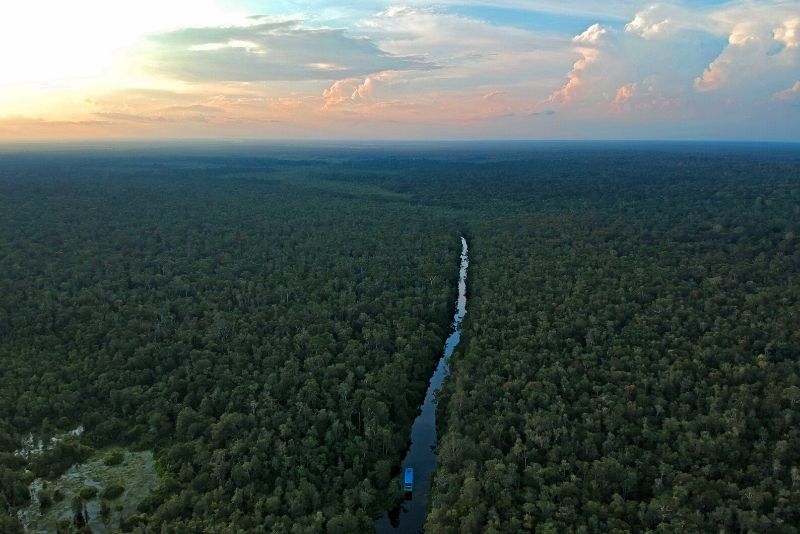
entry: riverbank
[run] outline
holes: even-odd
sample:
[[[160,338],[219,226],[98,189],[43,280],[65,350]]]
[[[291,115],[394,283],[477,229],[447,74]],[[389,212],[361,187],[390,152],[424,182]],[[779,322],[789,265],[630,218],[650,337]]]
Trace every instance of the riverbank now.
[[[440,389],[449,369],[448,360],[460,341],[461,331],[461,324],[466,313],[467,296],[466,289],[467,274],[469,263],[469,248],[465,238],[461,236],[462,248],[459,273],[458,294],[451,332],[446,340],[442,355],[432,376],[419,414],[412,425],[411,436],[411,444],[403,460],[401,472],[409,468],[414,469],[414,480],[412,492],[406,494],[406,498],[399,506],[383,515],[375,524],[378,534],[402,532],[412,533],[421,532],[425,520],[431,477],[437,463],[436,447],[437,443],[436,422],[436,392]]]

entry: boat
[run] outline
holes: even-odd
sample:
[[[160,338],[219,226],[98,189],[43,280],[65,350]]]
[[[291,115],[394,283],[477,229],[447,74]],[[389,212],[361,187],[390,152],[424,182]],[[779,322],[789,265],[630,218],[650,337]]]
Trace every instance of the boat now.
[[[413,488],[413,481],[414,473],[413,468],[410,467],[405,469],[403,488],[405,492],[411,492]]]

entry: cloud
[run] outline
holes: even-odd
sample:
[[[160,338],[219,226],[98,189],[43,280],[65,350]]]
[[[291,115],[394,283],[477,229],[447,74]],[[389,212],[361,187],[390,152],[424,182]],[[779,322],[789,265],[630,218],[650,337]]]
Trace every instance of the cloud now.
[[[588,28],[582,33],[575,36],[572,40],[574,43],[588,45],[597,45],[601,42],[608,32],[609,31],[598,23],[595,23]]]
[[[560,88],[552,93],[544,103],[550,104],[567,104],[573,101],[586,83],[584,73],[590,65],[597,62],[600,57],[600,52],[596,47],[602,43],[609,31],[598,23],[592,25],[583,32],[573,38],[572,42],[582,45],[576,48],[581,57],[576,61],[567,76],[567,82]]]
[[[656,3],[636,12],[633,19],[625,25],[624,33],[634,35],[646,40],[668,40],[682,33],[684,38],[690,38],[686,33],[693,32],[715,34],[720,31],[719,23],[713,19],[714,10],[708,6],[698,6],[685,3]]]
[[[195,105],[177,106],[170,106],[162,110],[168,112],[184,112],[207,113],[211,114],[222,113],[224,112],[224,109],[215,106],[211,106],[199,104],[193,104]]]
[[[393,71],[386,71],[369,75],[364,78],[352,78],[335,81],[332,85],[323,91],[324,104],[323,109],[330,109],[337,106],[348,103],[354,103],[372,100],[375,95],[379,85],[390,80],[397,78],[398,73]]]
[[[423,70],[435,68],[433,64],[419,57],[403,56],[387,53],[369,38],[352,36],[344,29],[310,29],[302,27],[300,21],[288,20],[218,28],[189,28],[161,34],[151,38],[152,48],[146,62],[158,72],[171,78],[194,82],[224,81],[231,82],[328,80],[334,74],[338,77],[355,77],[386,70]]]
[[[356,82],[352,79],[347,80],[337,80],[328,88],[324,90],[323,97],[325,100],[325,107],[331,107],[340,103],[341,103],[350,98]]]
[[[485,100],[493,99],[498,97],[502,97],[511,94],[507,91],[493,91],[483,95],[482,98]]]
[[[553,92],[547,100],[546,103],[555,103],[566,104],[571,102],[575,99],[577,94],[585,84],[583,73],[591,64],[597,62],[600,56],[600,52],[592,48],[578,48],[577,51],[581,54],[581,58],[573,64],[573,67],[567,75],[567,82],[559,89]]]
[[[746,81],[756,79],[772,79],[778,82],[785,74],[787,67],[797,69],[800,49],[798,45],[798,28],[800,28],[800,18],[785,19],[786,12],[782,10],[772,11],[766,9],[754,13],[739,12],[737,17],[739,21],[732,24],[729,32],[727,45],[694,82],[695,89],[699,92],[710,92],[719,90],[725,86],[741,84]]]
[[[800,101],[800,80],[791,87],[782,91],[775,93],[774,98],[775,100],[789,102],[796,101]]]
[[[798,103],[800,0],[731,0],[697,3],[686,0],[664,0],[654,5],[633,0],[559,2],[555,0],[403,0],[403,6],[380,0],[342,7],[327,0],[302,1],[310,13],[247,18],[245,8],[234,17],[194,19],[195,27],[164,31],[172,25],[160,24],[128,57],[133,59],[120,72],[87,90],[77,85],[55,100],[47,90],[31,86],[0,90],[0,107],[17,113],[63,119],[92,119],[60,124],[62,128],[108,129],[118,136],[125,131],[197,135],[332,137],[359,132],[366,136],[507,136],[632,135],[647,137],[663,132],[754,136],[750,123],[761,120],[779,125],[765,134],[797,138],[797,129],[781,102]],[[522,24],[514,18],[528,13],[543,20]],[[269,6],[272,13],[298,3],[292,0]],[[40,128],[20,121],[15,128]],[[547,118],[557,110],[558,120]]]
[[[531,98],[545,98],[552,90],[553,81],[562,76],[563,62],[574,57],[573,45],[570,40],[551,33],[536,32],[492,23],[488,20],[462,15],[437,7],[415,5],[391,7],[360,22],[359,29],[388,52],[400,56],[423,57],[440,68],[428,70],[405,71],[390,83],[376,83],[381,99],[405,102],[403,109],[407,116],[409,108],[427,111],[417,118],[427,122],[439,117],[459,115],[466,120],[479,120],[516,113],[520,117],[526,115],[531,107]],[[337,94],[342,84],[329,91],[329,102],[346,102],[352,110],[352,80],[342,95]],[[378,110],[373,104],[369,109]]]
[[[776,28],[773,32],[773,36],[775,40],[783,43],[786,48],[796,48],[800,47],[800,17],[785,21],[781,27]]]
[[[371,98],[374,94],[376,90],[376,86],[380,83],[393,79],[397,77],[397,73],[388,71],[366,77],[362,83],[358,85],[351,96],[352,100],[363,100]]]
[[[701,76],[695,79],[694,84],[695,89],[700,92],[714,91],[718,89],[728,81],[737,68],[737,64],[742,62],[742,56],[751,56],[763,50],[762,41],[753,23],[738,23],[729,34],[728,45],[719,56],[710,63]]]
[[[102,118],[117,121],[134,122],[151,123],[166,122],[169,120],[162,116],[150,116],[138,114],[115,112],[96,112],[95,115]]]
[[[600,116],[632,109],[642,112],[664,113],[668,110],[674,111],[679,100],[676,94],[685,89],[686,83],[682,76],[690,77],[695,73],[688,63],[677,60],[697,45],[685,39],[673,44],[664,33],[659,39],[644,38],[639,32],[629,30],[621,32],[597,23],[571,39],[579,56],[568,73],[567,80],[545,100],[539,103],[539,107],[549,104],[570,104],[574,112]],[[639,30],[654,31],[644,26],[636,26]]]
[[[417,7],[395,6],[359,22],[359,30],[381,46],[383,50],[398,56],[424,57],[443,68],[481,67],[491,69],[520,61],[529,60],[532,54],[557,51],[563,44],[562,39],[512,27],[493,24],[485,20],[460,15],[427,7]]]
[[[78,136],[82,137],[89,136],[103,137],[115,128],[113,121],[92,119],[82,120],[50,120],[39,117],[16,116],[0,117],[0,135],[6,139],[17,139],[22,140],[29,139],[62,139]]]
[[[649,76],[641,81],[627,83],[619,86],[614,93],[614,98],[610,105],[611,112],[619,114],[635,111],[637,116],[648,117],[658,116],[665,117],[672,116],[684,102],[682,98],[672,95],[666,94],[662,87],[662,81],[659,76]]]
[[[616,111],[622,111],[625,105],[630,101],[637,89],[637,82],[632,82],[621,86],[617,90],[613,104]]]
[[[663,13],[663,7],[659,5],[653,5],[644,10],[637,13],[632,21],[625,26],[625,32],[634,33],[645,39],[652,39],[667,34],[673,25],[672,19],[667,15]]]
[[[116,122],[142,123],[147,124],[172,123],[186,122],[203,123],[210,121],[205,115],[199,114],[183,114],[170,116],[158,114],[151,115],[117,112],[95,112],[94,115],[101,118]]]
[[[399,6],[391,6],[387,9],[378,13],[378,17],[396,17],[412,15],[416,14],[420,12],[408,6],[397,5]]]
[[[440,6],[472,6],[523,11],[530,11],[532,15],[545,14],[568,17],[585,18],[625,19],[641,2],[637,0],[616,0],[600,3],[595,0],[571,0],[567,2],[560,0],[441,0],[433,3],[429,0],[404,0],[402,5],[390,9],[423,9],[433,4]]]
[[[209,122],[213,117],[222,116],[226,113],[226,109],[219,105],[215,105],[214,100],[220,95],[210,95],[204,92],[184,92],[153,89],[129,88],[112,91],[86,98],[85,101],[90,107],[92,115],[114,121],[147,124],[190,122]]]
[[[299,28],[302,21],[298,20],[266,21],[256,22],[250,18],[250,24],[243,24],[238,26],[216,27],[202,27],[184,28],[152,36],[151,39],[154,43],[172,48],[191,49],[189,48],[211,45],[217,45],[221,48],[231,42],[255,42],[252,38],[282,31],[291,31]]]

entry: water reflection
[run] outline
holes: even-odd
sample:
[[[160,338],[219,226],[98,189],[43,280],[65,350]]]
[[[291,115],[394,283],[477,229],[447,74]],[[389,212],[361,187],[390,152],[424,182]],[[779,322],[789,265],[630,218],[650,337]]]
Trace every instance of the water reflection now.
[[[436,410],[435,392],[439,390],[448,370],[448,359],[460,341],[461,324],[466,312],[466,281],[469,262],[467,240],[461,236],[462,247],[456,308],[452,326],[452,331],[445,343],[443,353],[431,378],[420,413],[413,423],[411,434],[411,444],[402,463],[401,473],[405,473],[406,469],[410,467],[414,469],[413,490],[405,493],[405,500],[397,507],[383,515],[375,524],[376,530],[379,534],[388,533],[415,533],[422,532],[426,513],[431,475],[436,466],[437,460],[435,450],[437,439],[435,422]]]

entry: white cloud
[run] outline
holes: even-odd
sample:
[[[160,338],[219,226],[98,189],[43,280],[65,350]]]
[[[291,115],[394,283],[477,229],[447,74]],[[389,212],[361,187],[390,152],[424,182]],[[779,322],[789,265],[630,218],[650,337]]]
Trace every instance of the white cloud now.
[[[646,39],[654,38],[665,35],[674,25],[673,21],[664,11],[661,5],[653,5],[644,10],[637,13],[632,21],[625,26],[625,31],[636,34]]]
[[[523,123],[549,120],[554,124],[594,124],[599,130],[610,124],[675,124],[694,131],[738,117],[760,117],[777,123],[791,116],[778,102],[798,102],[800,62],[800,0],[728,0],[700,6],[688,0],[666,0],[654,5],[632,0],[560,2],[556,0],[400,0],[401,6],[382,0],[332,8],[329,0],[291,0],[280,5],[310,5],[307,16],[288,11],[282,15],[192,20],[196,28],[152,24],[149,39],[139,47],[137,79],[98,87],[94,95],[120,87],[162,87],[174,90],[173,96],[123,93],[96,104],[71,92],[68,102],[80,100],[81,110],[68,117],[128,121],[144,128],[148,120],[166,125],[205,120],[214,126],[260,121],[252,130],[279,119],[325,135],[346,124],[375,125],[402,122],[426,135],[442,124],[456,125],[460,121],[486,121],[520,128],[499,131],[504,135],[535,136],[537,130]],[[564,20],[545,31],[492,22],[493,9],[503,7],[525,11],[549,13],[553,20],[564,14]],[[12,98],[0,92],[0,108],[20,113],[43,109],[42,93],[19,89]],[[78,110],[78,106],[56,106],[54,99],[41,117],[54,108]],[[562,31],[579,20],[585,31]],[[99,50],[93,36],[86,49]],[[0,19],[0,29],[16,24]],[[783,128],[796,137],[796,126]],[[558,110],[555,120],[545,113]],[[141,0],[154,7],[157,0]],[[185,8],[189,0],[176,0]]]
[[[239,82],[295,80],[326,80],[334,77],[354,77],[390,69],[398,70],[431,69],[435,66],[419,57],[401,56],[385,52],[373,40],[360,36],[354,36],[342,29],[311,29],[303,26],[302,21],[292,20],[276,20],[260,18],[246,24],[224,27],[187,28],[154,36],[150,39],[154,45],[143,62],[165,76],[196,82],[216,81]]]
[[[700,92],[711,92],[726,88],[732,90],[738,86],[751,86],[755,80],[761,84],[778,83],[784,79],[790,70],[800,68],[798,61],[800,49],[798,45],[798,30],[800,26],[800,17],[789,18],[785,3],[774,6],[767,5],[758,7],[748,6],[727,9],[716,16],[722,27],[728,30],[728,44],[694,82],[695,89]]]
[[[781,42],[788,48],[796,48],[800,47],[800,17],[785,21],[782,26],[774,30],[773,35],[775,40]]]
[[[595,0],[571,0],[567,2],[559,0],[437,0],[434,5],[441,6],[455,5],[460,6],[471,6],[503,8],[559,15],[623,20],[641,4],[640,0],[613,0],[600,3]],[[404,0],[403,7],[417,8],[430,6],[433,2],[429,0]]]
[[[595,23],[588,28],[583,32],[572,39],[574,43],[597,46],[601,42],[608,32],[609,31],[598,23]]]
[[[465,59],[486,59],[499,54],[514,55],[535,49],[552,48],[556,46],[556,39],[517,28],[497,26],[486,21],[437,10],[433,8],[411,8],[404,5],[390,8],[360,22],[358,26],[359,30],[380,45],[383,50],[398,56],[424,57],[440,65],[451,65]]]
[[[706,92],[718,90],[722,86],[727,83],[739,64],[745,56],[749,57],[766,52],[763,48],[762,41],[758,34],[755,25],[751,23],[738,23],[729,34],[728,45],[723,51],[705,70],[701,76],[695,79],[694,86],[697,91]]]
[[[719,21],[714,20],[714,9],[707,6],[696,6],[685,3],[656,3],[636,12],[633,19],[625,25],[625,33],[638,36],[646,40],[652,40],[659,39],[664,40],[673,39],[678,34],[684,32],[683,38],[686,38],[685,32],[700,32],[708,34],[726,33],[725,29],[721,31]]]
[[[563,74],[564,61],[574,61],[574,46],[567,37],[493,24],[487,21],[429,7],[393,7],[360,22],[358,29],[380,45],[381,49],[400,57],[420,57],[437,66],[435,70],[407,72],[394,84],[397,94],[401,92],[410,100],[435,100],[442,106],[452,107],[448,102],[466,100],[499,90],[507,91],[518,107],[530,108],[532,99],[546,98]]]
[[[378,14],[379,17],[396,17],[412,15],[417,13],[416,10],[408,6],[390,6],[389,8],[383,11]]]

